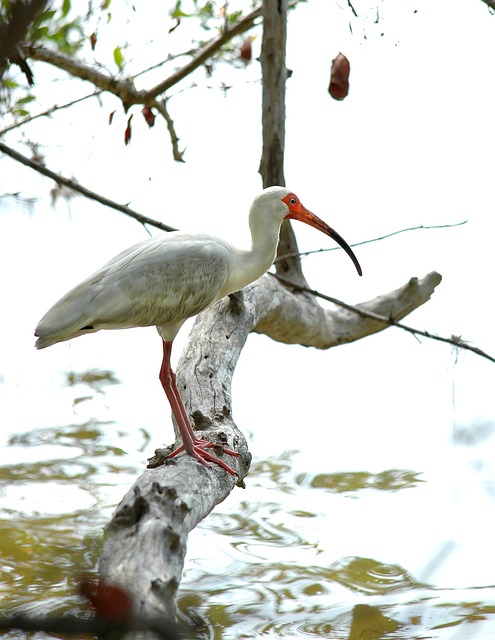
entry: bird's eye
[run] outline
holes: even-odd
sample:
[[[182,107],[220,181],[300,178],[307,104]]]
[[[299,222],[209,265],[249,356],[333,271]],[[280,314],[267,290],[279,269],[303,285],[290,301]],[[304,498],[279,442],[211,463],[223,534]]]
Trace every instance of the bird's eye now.
[[[291,205],[295,205],[297,201],[297,198],[293,196],[289,199],[289,204]]]

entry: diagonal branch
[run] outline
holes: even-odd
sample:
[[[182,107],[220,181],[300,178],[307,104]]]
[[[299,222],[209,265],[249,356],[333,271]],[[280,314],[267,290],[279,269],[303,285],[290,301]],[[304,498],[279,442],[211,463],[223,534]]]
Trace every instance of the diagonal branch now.
[[[86,197],[123,213],[135,219],[143,225],[151,225],[165,231],[171,231],[176,230],[172,227],[135,211],[126,205],[119,204],[85,187],[74,180],[65,177],[49,169],[39,162],[30,159],[11,148],[0,141],[0,151],[24,165],[53,180],[57,183],[77,192]]]
[[[0,130],[0,137],[13,130],[31,122],[39,118],[50,116],[57,111],[65,109],[91,98],[99,96],[102,92],[102,90],[98,90],[94,92],[58,105],[56,104],[42,112],[30,115],[27,116]]]
[[[103,73],[94,67],[79,60],[74,57],[58,51],[41,46],[35,46],[31,45],[23,48],[24,54],[33,60],[45,62],[65,71],[74,77],[91,82],[97,88],[115,95],[120,98],[126,110],[134,104],[147,104],[147,92],[143,91],[137,91],[129,78],[118,79],[108,74]]]
[[[255,26],[257,20],[262,14],[262,10],[259,6],[235,24],[235,25],[221,32],[217,37],[212,39],[209,43],[202,47],[190,61],[166,79],[152,88],[147,92],[149,96],[155,97],[163,93],[186,77],[212,57],[227,43],[233,38],[246,32]]]
[[[44,62],[66,71],[74,77],[91,82],[95,87],[111,93],[120,98],[126,110],[134,104],[150,105],[154,98],[163,93],[189,75],[215,54],[228,42],[234,37],[247,31],[254,26],[257,18],[261,16],[261,8],[257,8],[242,19],[229,29],[224,31],[199,50],[190,61],[163,81],[153,87],[146,90],[137,90],[130,78],[118,79],[64,53],[40,46],[23,47],[25,55],[35,60]]]
[[[468,220],[455,223],[449,223],[438,225],[421,225],[399,229],[395,231],[362,241],[352,243],[350,246],[354,248],[355,247],[376,242],[390,238],[403,233],[414,231],[423,230],[444,229],[462,226],[462,225],[467,224]],[[275,262],[288,258],[298,256],[301,258],[316,254],[343,250],[338,246],[332,246],[308,251],[289,254],[284,254],[277,257]]]
[[[179,150],[178,137],[175,131],[172,119],[168,113],[164,102],[157,101],[157,97],[165,92],[190,74],[214,55],[228,42],[234,37],[251,29],[261,15],[261,7],[255,9],[229,29],[224,30],[196,53],[191,60],[160,83],[146,90],[137,90],[131,78],[118,79],[111,75],[104,73],[96,68],[62,52],[39,46],[24,46],[24,55],[38,61],[45,62],[65,71],[74,77],[91,82],[97,89],[111,93],[120,99],[126,112],[132,106],[138,104],[156,108],[165,120],[171,140],[174,159],[178,161],[183,161],[183,153]]]
[[[386,316],[367,309],[369,303],[365,303],[358,306],[349,304],[333,297],[323,294],[317,291],[294,283],[276,274],[270,274],[282,283],[296,291],[308,293],[316,297],[333,303],[366,319],[374,320],[378,323],[383,324],[382,328],[389,326],[393,326],[413,334],[450,344],[458,348],[470,351],[495,363],[495,358],[477,347],[473,346],[458,336],[445,337],[429,332],[425,330],[421,330],[399,322],[399,316],[396,314]],[[433,278],[438,276],[438,284],[442,278],[433,272],[430,276]]]

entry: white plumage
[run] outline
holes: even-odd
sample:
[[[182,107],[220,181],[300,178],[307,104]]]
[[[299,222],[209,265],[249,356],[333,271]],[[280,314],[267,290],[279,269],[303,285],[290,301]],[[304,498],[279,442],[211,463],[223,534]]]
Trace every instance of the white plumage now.
[[[66,340],[103,329],[119,329],[155,325],[163,340],[164,355],[160,377],[182,435],[183,444],[173,455],[184,449],[203,464],[207,464],[206,460],[215,462],[231,473],[235,473],[225,462],[205,451],[213,444],[197,438],[191,427],[175,384],[175,377],[170,367],[171,344],[185,320],[197,314],[228,294],[238,290],[257,279],[267,271],[275,258],[281,224],[284,219],[297,219],[318,229],[336,240],[346,250],[361,275],[359,263],[347,243],[331,228],[304,207],[293,193],[282,187],[270,187],[257,196],[251,205],[249,222],[252,238],[251,250],[242,250],[217,237],[204,234],[174,232],[153,237],[126,249],[60,299],[42,318],[35,331],[37,338],[36,347],[41,349]],[[232,455],[236,453],[224,450]]]

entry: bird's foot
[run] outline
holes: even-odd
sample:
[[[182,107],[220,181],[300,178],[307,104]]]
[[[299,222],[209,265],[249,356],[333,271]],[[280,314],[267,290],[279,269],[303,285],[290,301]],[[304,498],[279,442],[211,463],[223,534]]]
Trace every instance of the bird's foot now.
[[[219,458],[213,455],[206,450],[217,446],[217,443],[201,439],[196,439],[187,446],[183,444],[166,457],[169,459],[172,458],[184,451],[205,466],[210,467],[209,461],[217,464],[232,475],[239,475],[232,468]],[[223,453],[237,457],[241,455],[237,452],[223,447]]]

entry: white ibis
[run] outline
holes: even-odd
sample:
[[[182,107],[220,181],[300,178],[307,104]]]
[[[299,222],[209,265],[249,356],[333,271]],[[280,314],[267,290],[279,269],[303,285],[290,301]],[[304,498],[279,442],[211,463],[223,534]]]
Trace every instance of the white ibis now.
[[[209,462],[215,462],[231,474],[236,474],[224,461],[207,451],[215,444],[198,438],[192,428],[177,388],[170,362],[172,343],[183,323],[227,295],[241,289],[263,275],[271,266],[275,257],[282,222],[287,219],[295,219],[312,226],[334,239],[350,256],[359,274],[363,272],[351,248],[339,234],[303,206],[297,196],[286,188],[275,186],[266,189],[253,200],[248,218],[253,243],[249,250],[238,249],[222,239],[207,234],[175,232],[152,237],[123,251],[58,301],[42,318],[35,331],[38,349],[103,329],[120,329],[155,325],[163,342],[163,359],[159,377],[178,425],[183,444],[171,454],[171,457],[184,450],[207,467]],[[235,456],[236,452],[225,449],[224,453]]]

